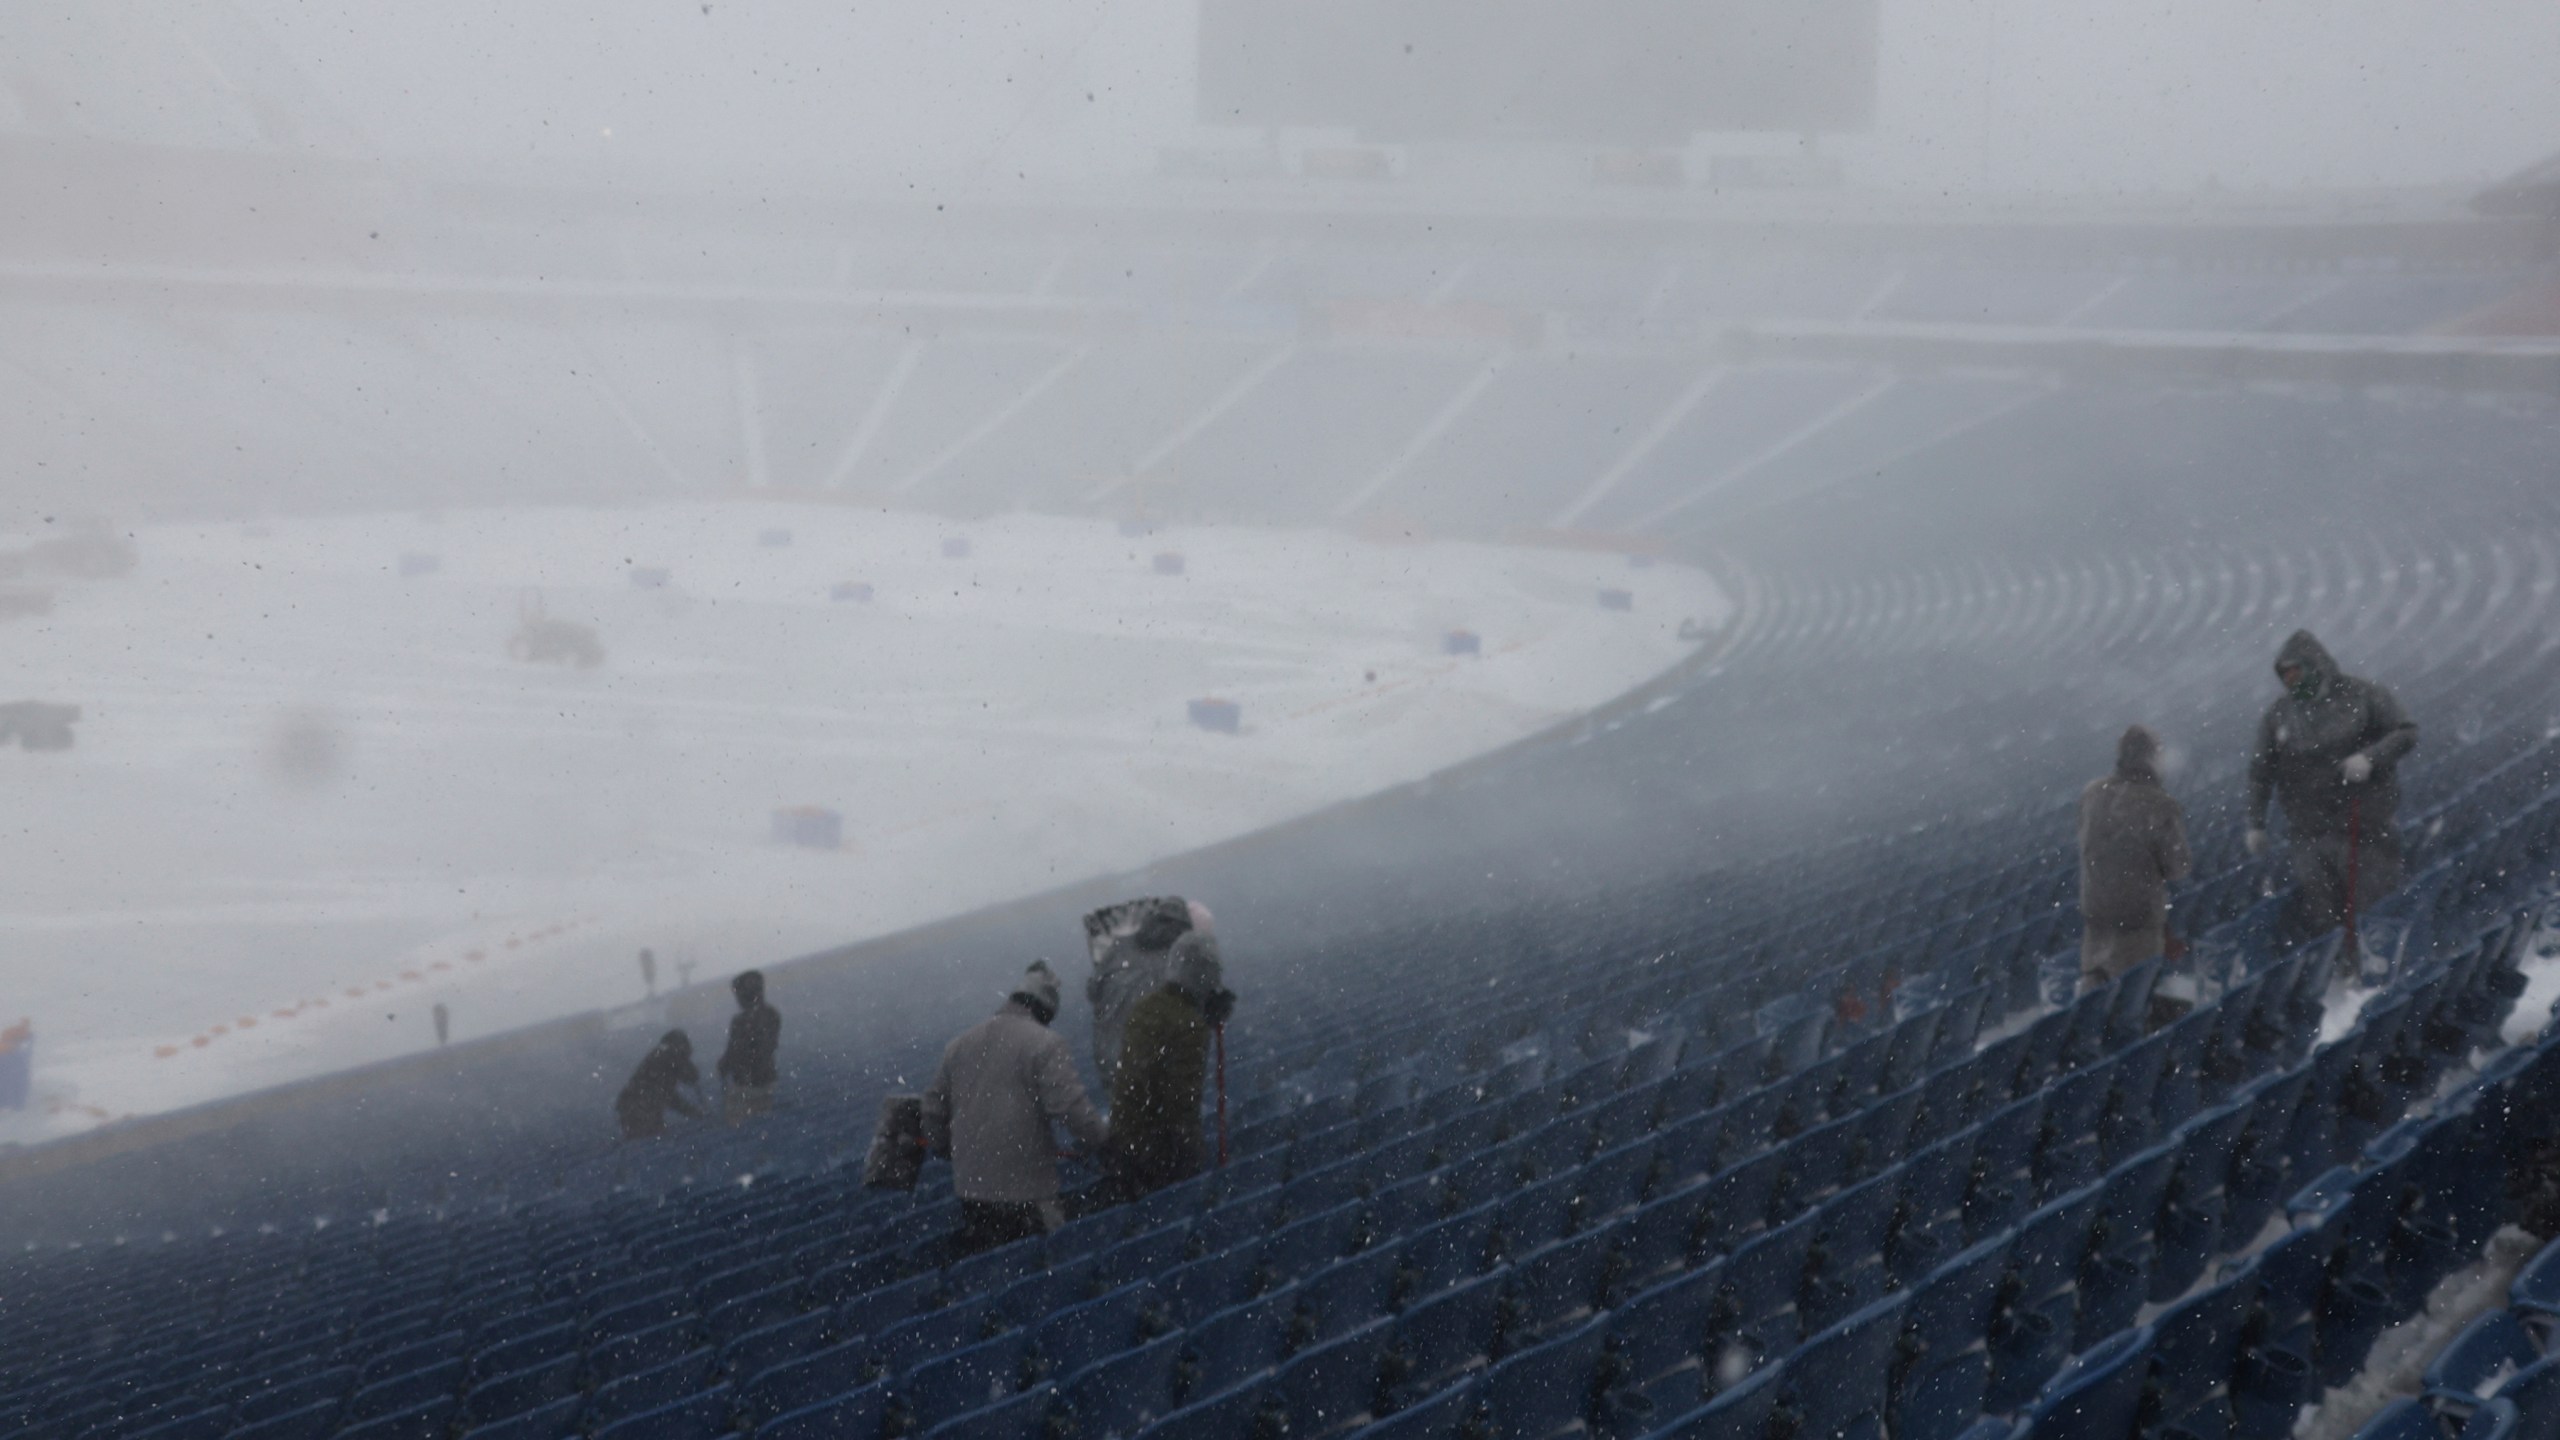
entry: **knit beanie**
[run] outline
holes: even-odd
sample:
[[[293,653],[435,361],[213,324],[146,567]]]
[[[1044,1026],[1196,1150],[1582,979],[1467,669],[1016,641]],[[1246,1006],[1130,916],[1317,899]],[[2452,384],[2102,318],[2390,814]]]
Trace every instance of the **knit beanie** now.
[[[1024,1003],[1044,1026],[1055,1019],[1060,1004],[1061,988],[1057,977],[1044,959],[1034,961],[1026,970],[1024,977],[1009,998]]]

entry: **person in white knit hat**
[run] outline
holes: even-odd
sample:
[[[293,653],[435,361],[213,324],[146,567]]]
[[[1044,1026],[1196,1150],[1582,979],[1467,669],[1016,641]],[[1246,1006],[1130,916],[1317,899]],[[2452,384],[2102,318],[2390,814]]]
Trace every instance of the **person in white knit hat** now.
[[[1045,1233],[1063,1223],[1052,1126],[1062,1123],[1077,1144],[1097,1156],[1109,1144],[1110,1129],[1085,1092],[1065,1039],[1050,1029],[1060,1003],[1060,981],[1045,961],[1034,961],[994,1016],[963,1033],[947,1047],[921,1107],[927,1140],[933,1152],[950,1158],[963,1221],[953,1251],[960,1256]]]

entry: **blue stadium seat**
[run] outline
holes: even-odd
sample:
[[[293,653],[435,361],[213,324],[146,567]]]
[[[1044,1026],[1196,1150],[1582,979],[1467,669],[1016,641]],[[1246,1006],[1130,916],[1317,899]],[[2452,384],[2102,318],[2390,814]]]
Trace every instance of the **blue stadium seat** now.
[[[1983,1121],[1974,1144],[1969,1184],[1964,1204],[1965,1237],[1970,1244],[2022,1222],[2037,1202],[2031,1173],[2043,1126],[2043,1095],[2035,1094],[1993,1110]]]
[[[888,1373],[901,1373],[927,1361],[947,1355],[993,1337],[1005,1328],[991,1296],[979,1295],[922,1314],[868,1337],[872,1359]]]
[[[2560,1240],[2547,1245],[2521,1268],[2509,1288],[2509,1305],[2548,1325],[2560,1320]]]
[[[1584,1319],[1602,1307],[1601,1289],[1607,1278],[1619,1233],[1616,1229],[1601,1229],[1558,1241],[1514,1260],[1504,1281],[1512,1333],[1538,1339]]]
[[[739,1335],[726,1343],[721,1349],[721,1368],[733,1378],[742,1380],[821,1349],[835,1338],[835,1314],[824,1309],[782,1320]]]
[[[1092,1363],[1064,1377],[1058,1385],[1062,1406],[1074,1419],[1078,1434],[1100,1440],[1132,1436],[1173,1409],[1185,1367],[1186,1337],[1172,1333]]]
[[[1010,1398],[1024,1388],[1030,1355],[1028,1332],[1016,1331],[923,1363],[905,1375],[896,1387],[923,1425],[929,1425],[943,1418],[975,1411]]]
[[[581,1392],[584,1366],[580,1357],[571,1352],[484,1380],[464,1394],[460,1419],[464,1425],[483,1425]]]
[[[1607,1333],[1606,1322],[1595,1320],[1549,1341],[1505,1358],[1486,1372],[1481,1381],[1482,1394],[1496,1440],[1548,1440],[1552,1437],[1584,1434],[1598,1416],[1602,1378],[1600,1370]]]
[[[862,1388],[877,1377],[866,1337],[858,1337],[772,1367],[737,1384],[739,1410],[753,1421],[762,1422]]]
[[[2168,1309],[2153,1322],[2154,1403],[2164,1418],[2175,1421],[2205,1405],[2217,1389],[2228,1384],[2239,1363],[2249,1321],[2257,1299],[2258,1281],[2254,1271],[2246,1271]]]
[[[1275,1395],[1270,1392],[1267,1376],[1219,1393],[1199,1398],[1164,1416],[1142,1433],[1144,1440],[1223,1440],[1228,1437],[1278,1433],[1284,1423]]]
[[[1049,1433],[1050,1416],[1057,1400],[1055,1388],[1044,1383],[1008,1399],[947,1420],[924,1432],[928,1440],[1040,1440]]]
[[[1665,1280],[1632,1296],[1608,1316],[1613,1328],[1615,1350],[1621,1365],[1636,1384],[1647,1385],[1675,1370],[1698,1370],[1706,1363],[1705,1346],[1710,1320],[1722,1302],[1723,1280],[1721,1263],[1712,1263]],[[1705,1383],[1701,1377],[1691,1388],[1693,1397],[1702,1397]]]
[[[340,1440],[446,1440],[459,1405],[451,1398],[441,1398],[368,1418],[359,1423],[348,1424],[336,1433]]]
[[[689,1294],[682,1287],[669,1287],[654,1294],[593,1315],[585,1322],[584,1333],[590,1343],[603,1344],[625,1336],[645,1331],[661,1330],[669,1325],[688,1321],[693,1312]]]
[[[1700,1214],[1706,1225],[1697,1237],[1707,1254],[1726,1254],[1767,1226],[1775,1212],[1781,1186],[1794,1160],[1786,1147],[1759,1154],[1715,1175],[1708,1183],[1709,1191]]]
[[[1885,1253],[1887,1265],[1898,1284],[1911,1284],[1928,1274],[1962,1247],[1964,1202],[1971,1185],[1976,1133],[1966,1132],[1920,1150],[1904,1162],[1900,1170],[1897,1203]]]
[[[1461,1440],[1479,1434],[1479,1387],[1476,1381],[1468,1380],[1444,1388],[1424,1399],[1388,1415],[1360,1432],[1361,1440]]]
[[[1739,1350],[1751,1369],[1785,1354],[1799,1342],[1806,1328],[1799,1304],[1820,1216],[1808,1215],[1768,1233],[1737,1249],[1722,1266],[1723,1326],[1709,1333],[1710,1359],[1722,1367],[1731,1363],[1720,1353],[1729,1347]]]
[[[1453,1216],[1408,1238],[1401,1247],[1397,1283],[1398,1304],[1406,1310],[1482,1274],[1490,1258],[1498,1207],[1489,1203]]]
[[[699,1325],[689,1317],[673,1320],[648,1329],[618,1334],[594,1344],[586,1354],[589,1379],[598,1385],[676,1360],[701,1346],[703,1338]]]
[[[1766,1440],[1787,1377],[1784,1365],[1770,1366],[1725,1389],[1696,1408],[1671,1418],[1655,1435],[1656,1440]]]
[[[1648,1198],[1656,1166],[1657,1141],[1647,1136],[1599,1153],[1579,1171],[1574,1185],[1577,1220],[1586,1224],[1635,1209]]]
[[[193,1440],[219,1440],[231,1430],[231,1413],[228,1406],[199,1410],[165,1419],[138,1430],[127,1430],[120,1426],[113,1433],[129,1434],[136,1440]],[[43,1426],[32,1426],[19,1432],[32,1440],[44,1434]]]
[[[2506,1401],[2514,1406],[2519,1416],[2516,1434],[2529,1440],[2548,1440],[2560,1431],[2560,1359],[2544,1358],[2524,1368],[2502,1383],[2493,1399]]]
[[[871,1384],[764,1420],[751,1431],[757,1440],[872,1440],[881,1433],[890,1400],[886,1384]]]
[[[1816,1212],[1816,1234],[1803,1290],[1809,1328],[1821,1328],[1880,1297],[1887,1285],[1885,1254],[1898,1212],[1901,1176],[1897,1171],[1854,1185],[1834,1196]]]
[[[457,1358],[381,1379],[358,1390],[349,1402],[344,1423],[356,1423],[404,1411],[432,1401],[453,1400],[460,1392],[465,1376],[465,1363]]]
[[[2010,1271],[2012,1237],[2004,1234],[1955,1256],[1912,1288],[1903,1316],[1903,1338],[1891,1369],[1894,1402],[1890,1430],[1900,1440],[1952,1440],[1981,1413],[1989,1376],[1988,1336],[1998,1314],[2002,1286]]]
[[[1210,1316],[1254,1298],[1261,1286],[1261,1260],[1258,1248],[1240,1244],[1163,1271],[1155,1285],[1164,1305],[1178,1323],[1195,1324]]]
[[[2140,1413],[2140,1401],[2151,1365],[2151,1336],[2147,1328],[2131,1328],[2114,1333],[2096,1347],[2075,1359],[2027,1414],[2021,1427],[2022,1434],[2038,1440],[2132,1440]]]
[[[599,1386],[588,1399],[587,1421],[591,1429],[608,1426],[626,1417],[661,1408],[709,1389],[719,1376],[716,1352],[707,1346],[660,1365],[628,1375]]]
[[[2500,1308],[2477,1316],[2428,1364],[2422,1380],[2424,1397],[2439,1414],[2465,1416],[2513,1374],[2544,1358],[2539,1343],[2515,1311]]]
[[[731,1387],[724,1383],[651,1410],[633,1414],[593,1432],[596,1440],[712,1440],[734,1433],[733,1397]]]
[[[2115,1169],[2099,1186],[2100,1201],[2090,1229],[2090,1256],[2081,1278],[2078,1325],[2073,1349],[2085,1350],[2126,1327],[2145,1302],[2155,1251],[2154,1236],[2176,1160],[2175,1150],[2163,1144]]]
[[[241,1424],[227,1433],[243,1440],[317,1440],[332,1433],[337,1417],[343,1408],[342,1399],[333,1398],[313,1402],[257,1420]]]
[[[1389,1322],[1379,1321],[1364,1329],[1293,1356],[1273,1376],[1270,1387],[1291,1436],[1318,1437],[1336,1434],[1360,1424],[1375,1411]]]
[[[575,1356],[583,1347],[581,1332],[574,1323],[565,1321],[517,1335],[513,1338],[477,1351],[471,1358],[469,1373],[471,1382],[476,1385],[498,1376],[521,1372],[566,1356]]]
[[[1889,1406],[1893,1363],[1903,1334],[1907,1296],[1895,1296],[1860,1311],[1813,1336],[1787,1360],[1789,1380],[1785,1401],[1796,1419],[1798,1433],[1811,1439],[1835,1440],[1854,1435],[1882,1436]]]
[[[2458,1440],[2518,1440],[2525,1428],[2523,1416],[2513,1401],[2502,1399],[2493,1399],[2472,1412],[2459,1433]]]
[[[1464,1284],[1408,1311],[1393,1321],[1387,1343],[1392,1357],[1388,1369],[1394,1395],[1407,1404],[1460,1374],[1483,1366],[1497,1342],[1503,1315],[1499,1276]]]
[[[1286,1356],[1295,1296],[1283,1292],[1233,1307],[1210,1317],[1193,1327],[1188,1334],[1192,1394],[1203,1396],[1214,1395],[1271,1372]]]
[[[561,1440],[584,1432],[581,1419],[584,1397],[571,1396],[464,1431],[460,1440]]]
[[[1296,1307],[1310,1344],[1322,1343],[1388,1315],[1394,1308],[1396,1277],[1402,1258],[1396,1246],[1384,1244],[1314,1272],[1299,1283],[1296,1289]]]

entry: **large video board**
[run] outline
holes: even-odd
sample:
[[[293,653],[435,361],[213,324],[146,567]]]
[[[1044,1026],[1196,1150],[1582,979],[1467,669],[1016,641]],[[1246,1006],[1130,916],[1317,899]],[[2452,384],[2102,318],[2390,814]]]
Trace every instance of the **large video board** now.
[[[1200,0],[1199,117],[1208,124],[1347,127],[1377,142],[1515,139],[1661,145],[1700,131],[1836,132],[1871,125],[1875,99],[1880,0]]]

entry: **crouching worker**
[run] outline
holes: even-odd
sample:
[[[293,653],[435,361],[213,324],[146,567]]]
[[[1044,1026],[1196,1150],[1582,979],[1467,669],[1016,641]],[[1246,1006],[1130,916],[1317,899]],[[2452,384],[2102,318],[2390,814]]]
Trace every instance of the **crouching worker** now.
[[[666,1134],[665,1114],[670,1108],[690,1118],[699,1118],[703,1112],[679,1093],[680,1088],[698,1088],[701,1076],[693,1060],[689,1037],[680,1029],[667,1031],[645,1056],[616,1099],[616,1112],[624,1139],[654,1139]]]
[[[1114,1188],[1123,1199],[1135,1199],[1197,1175],[1206,1158],[1202,1111],[1213,1026],[1222,1025],[1231,1014],[1235,997],[1225,989],[1215,940],[1196,928],[1173,943],[1169,980],[1137,1004],[1128,1017],[1120,1064],[1113,1089],[1111,1166]]]
[[[1061,985],[1043,960],[1032,964],[996,1015],[963,1033],[948,1045],[922,1104],[925,1136],[934,1153],[948,1156],[954,1168],[954,1188],[962,1207],[962,1228],[952,1244],[955,1258],[1045,1233],[1063,1223],[1051,1125],[1059,1123],[1089,1152],[1102,1152],[1111,1132],[1083,1089],[1065,1040],[1048,1028],[1058,1012]]]

